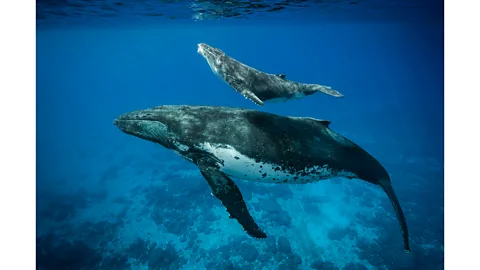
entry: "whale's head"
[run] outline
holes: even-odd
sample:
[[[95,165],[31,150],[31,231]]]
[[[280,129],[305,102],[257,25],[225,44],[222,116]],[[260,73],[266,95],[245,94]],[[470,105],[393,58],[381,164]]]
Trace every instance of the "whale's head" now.
[[[179,125],[181,121],[177,111],[172,110],[169,106],[162,106],[149,109],[134,111],[122,114],[114,119],[114,125],[118,127],[124,133],[135,136],[139,138],[160,144],[166,148],[181,152],[189,149],[190,147],[181,142],[183,135],[179,130]]]
[[[225,63],[225,59],[227,58],[225,53],[219,49],[213,47],[207,44],[203,43],[199,43],[197,46],[197,52],[204,57],[204,58],[208,63],[212,70],[216,75],[220,76],[222,75],[223,65]]]
[[[213,47],[205,43],[199,43],[197,46],[197,52],[204,57],[207,61],[212,60],[225,55],[225,53],[219,49]]]

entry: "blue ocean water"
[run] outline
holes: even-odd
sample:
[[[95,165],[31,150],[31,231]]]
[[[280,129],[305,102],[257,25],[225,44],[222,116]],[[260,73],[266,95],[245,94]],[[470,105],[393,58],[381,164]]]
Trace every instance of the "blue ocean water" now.
[[[443,191],[443,1],[348,1],[37,1],[37,269],[443,269],[444,228]],[[252,216],[270,236],[262,241],[249,237],[234,219],[230,219],[220,201],[210,195],[210,188],[196,166],[158,145],[124,134],[113,125],[113,119],[122,113],[162,105],[178,104],[241,107],[284,115],[313,117],[332,121],[330,128],[358,144],[378,159],[388,172],[405,213],[410,232],[411,254],[405,253],[395,214],[386,194],[378,187],[359,180],[334,179],[305,185],[266,184],[236,180]],[[317,94],[297,100],[260,107],[245,99],[216,77],[197,51],[197,44],[202,42],[217,47],[245,64],[270,73],[283,73],[291,80],[330,85],[346,96],[342,99]]]

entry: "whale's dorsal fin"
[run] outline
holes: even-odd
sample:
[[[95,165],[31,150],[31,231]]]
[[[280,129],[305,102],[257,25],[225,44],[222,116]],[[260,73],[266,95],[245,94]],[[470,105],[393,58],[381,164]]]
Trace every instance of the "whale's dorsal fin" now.
[[[332,123],[328,120],[318,119],[308,117],[304,117],[305,120],[313,121],[314,122],[325,125],[326,127],[330,127],[328,126]]]
[[[276,76],[282,79],[286,79],[286,75],[284,74],[273,74]]]
[[[328,128],[331,123],[331,121],[322,119],[318,119],[310,117],[290,117],[290,118],[304,121],[308,121],[318,123],[326,126]]]
[[[314,119],[312,117],[312,121],[315,121],[324,125],[327,127],[329,127],[329,126],[331,123],[332,122],[328,120],[324,120]]]

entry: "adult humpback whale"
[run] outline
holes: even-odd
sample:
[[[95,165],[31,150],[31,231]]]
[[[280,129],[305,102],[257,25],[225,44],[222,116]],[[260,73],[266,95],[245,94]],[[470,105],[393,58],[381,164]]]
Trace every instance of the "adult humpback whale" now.
[[[299,99],[317,92],[321,92],[336,97],[343,97],[342,94],[328,86],[313,84],[308,84],[287,80],[285,74],[269,74],[248,66],[228,56],[221,50],[201,42],[198,46],[198,53],[204,57],[213,71],[218,77],[229,85],[235,90],[258,105],[264,105],[265,101],[274,102],[279,102],[294,99]]]
[[[230,177],[260,182],[299,184],[329,179],[335,177],[357,178],[380,186],[389,197],[397,216],[402,232],[405,250],[410,251],[407,224],[403,212],[390,181],[388,173],[378,161],[359,146],[331,130],[329,121],[303,117],[287,117],[254,110],[206,106],[161,106],[153,108],[126,113],[119,116],[113,122],[123,132],[154,142],[174,151],[182,157],[196,164],[209,184],[215,197],[221,201],[232,218],[236,219],[248,234],[257,238],[266,238],[266,234],[259,227],[249,213],[240,191]]]

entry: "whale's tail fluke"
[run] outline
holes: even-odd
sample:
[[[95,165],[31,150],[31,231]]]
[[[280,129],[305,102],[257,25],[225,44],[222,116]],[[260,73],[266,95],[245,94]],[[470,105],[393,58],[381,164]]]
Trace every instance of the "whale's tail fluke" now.
[[[390,181],[388,180],[383,180],[379,182],[379,184],[386,193],[387,194],[394,209],[397,217],[397,219],[400,225],[403,238],[404,246],[406,252],[410,254],[409,236],[408,229],[405,217],[402,209],[394,191]]]
[[[312,92],[312,94],[315,92],[321,92],[325,94],[329,95],[339,98],[341,98],[345,96],[336,90],[332,89],[332,87],[323,85],[313,84],[305,84],[305,86],[308,90]]]

